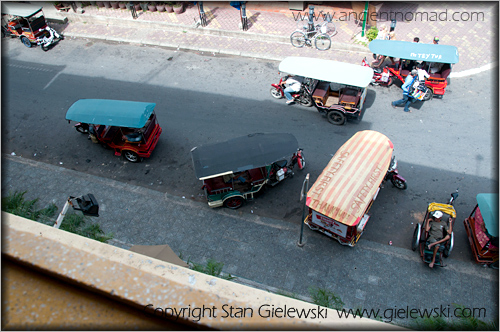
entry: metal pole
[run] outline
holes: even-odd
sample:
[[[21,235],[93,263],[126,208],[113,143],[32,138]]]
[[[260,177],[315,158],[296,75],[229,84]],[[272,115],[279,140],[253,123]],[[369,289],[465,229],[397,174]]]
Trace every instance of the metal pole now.
[[[300,247],[304,246],[305,243],[302,243],[304,222],[306,214],[306,199],[304,199],[304,196],[306,196],[308,191],[309,180],[310,174],[308,173],[303,183],[302,189],[301,190],[300,201],[304,200],[303,201],[303,209],[300,233],[299,242],[296,244]]]
[[[246,13],[246,6],[245,2],[241,2],[241,14],[242,24],[242,28],[244,31],[248,30],[248,25]]]
[[[362,32],[361,37],[364,37],[365,33],[366,24],[368,13],[368,1],[366,1],[365,4],[365,8],[363,13],[364,15],[363,19]]]
[[[69,197],[58,217],[55,224],[52,226],[59,229],[70,205],[72,205],[71,200]]]
[[[314,31],[314,24],[313,20],[314,16],[314,6],[310,6],[309,9],[309,15],[308,28],[308,32]]]
[[[203,6],[203,2],[201,0],[199,3],[198,1],[198,5],[200,20],[201,26],[203,27],[207,26],[206,16],[204,10]]]

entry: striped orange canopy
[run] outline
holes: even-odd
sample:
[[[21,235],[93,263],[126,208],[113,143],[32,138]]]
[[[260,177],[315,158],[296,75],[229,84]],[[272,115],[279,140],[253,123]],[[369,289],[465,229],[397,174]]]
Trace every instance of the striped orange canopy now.
[[[306,205],[315,211],[349,226],[357,225],[378,189],[389,167],[393,150],[393,144],[386,136],[376,131],[367,130],[358,132],[345,143],[336,153],[308,192],[307,196]]]

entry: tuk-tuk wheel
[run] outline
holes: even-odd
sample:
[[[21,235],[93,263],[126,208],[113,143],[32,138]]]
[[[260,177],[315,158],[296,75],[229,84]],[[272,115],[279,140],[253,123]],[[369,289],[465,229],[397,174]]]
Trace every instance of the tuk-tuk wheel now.
[[[225,207],[232,209],[237,209],[243,205],[243,199],[240,197],[231,197],[227,199],[223,203]]]
[[[414,231],[412,241],[411,247],[414,252],[417,248],[419,244],[421,235],[421,224],[417,224]]]
[[[427,101],[431,99],[432,99],[433,95],[433,91],[429,88],[428,88],[426,93],[423,98],[423,101]]]
[[[299,102],[302,106],[309,107],[313,105],[313,101],[310,95],[306,94],[299,97]]]
[[[335,110],[333,110],[327,113],[327,115],[328,121],[333,124],[338,125],[342,125],[346,122],[346,118],[344,114],[342,112]]]
[[[499,261],[497,261],[489,265],[491,268],[498,270],[499,268]]]
[[[21,41],[26,47],[31,48],[32,46],[32,45],[28,38],[24,36],[22,36],[21,39]]]
[[[123,154],[124,158],[130,162],[136,163],[137,162],[141,159],[139,157],[135,152],[129,151],[123,151]]]
[[[50,49],[49,48],[48,46],[43,46],[42,44],[41,49],[45,52],[46,52]]]

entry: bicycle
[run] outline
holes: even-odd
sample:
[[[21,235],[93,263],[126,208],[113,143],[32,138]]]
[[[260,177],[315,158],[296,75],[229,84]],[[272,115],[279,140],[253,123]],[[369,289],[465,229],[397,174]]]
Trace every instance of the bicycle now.
[[[334,36],[337,32],[335,24],[330,16],[327,16],[325,21],[323,23],[315,25],[315,29],[318,30],[318,29],[323,33],[327,34],[330,38]],[[309,24],[309,23],[308,19],[304,18],[300,19],[302,20],[297,20],[297,26],[296,31],[307,31]]]
[[[319,50],[328,50],[331,46],[331,40],[330,36],[326,33],[327,29],[326,21],[320,25],[316,25],[314,30],[308,32],[308,26],[303,26],[292,33],[290,37],[291,42],[294,47],[302,48],[305,45],[312,46],[313,40],[315,47]]]

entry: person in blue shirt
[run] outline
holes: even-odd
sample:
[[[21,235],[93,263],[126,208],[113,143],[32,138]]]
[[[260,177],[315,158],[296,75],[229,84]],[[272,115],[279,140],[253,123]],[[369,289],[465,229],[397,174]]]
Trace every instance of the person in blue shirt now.
[[[407,77],[406,76],[405,82],[402,86],[403,94],[403,98],[399,100],[392,102],[391,104],[393,108],[397,108],[396,107],[404,104],[404,111],[407,112],[411,112],[409,109],[410,104],[412,104],[416,100],[410,96],[409,95],[410,89],[414,83],[417,79],[417,70],[413,69],[410,73]]]

